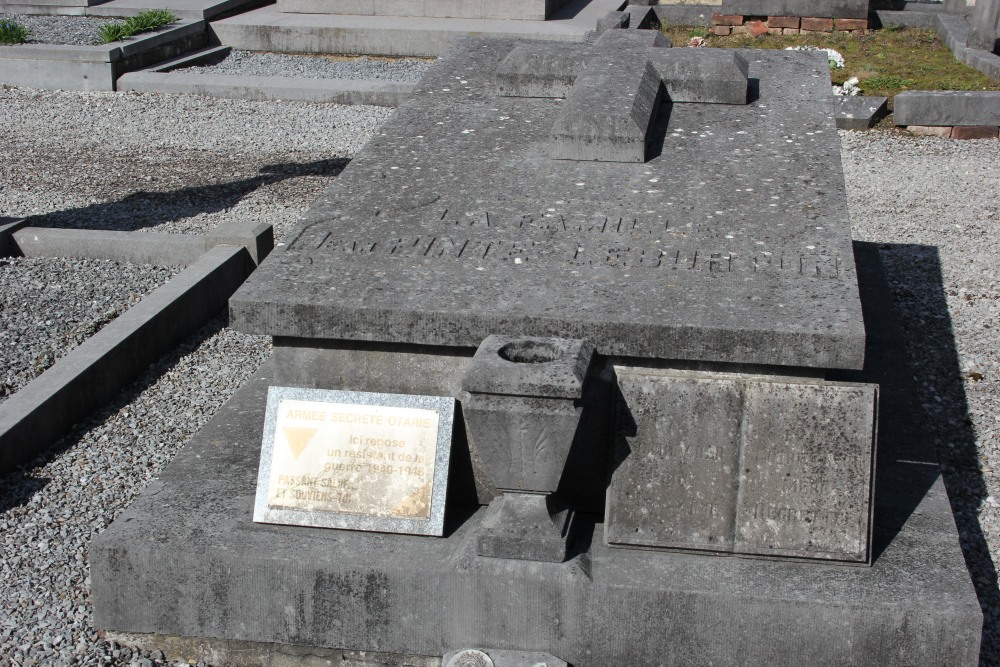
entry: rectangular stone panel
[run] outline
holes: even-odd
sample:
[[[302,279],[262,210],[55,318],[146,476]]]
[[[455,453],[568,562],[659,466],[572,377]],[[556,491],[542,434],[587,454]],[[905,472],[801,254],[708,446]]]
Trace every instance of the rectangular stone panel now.
[[[872,479],[872,456],[875,428],[876,387],[872,385],[824,385],[747,382],[742,466],[740,473],[740,501],[737,506],[736,548],[739,552],[864,562],[868,557]]]
[[[732,550],[739,463],[740,429],[743,399],[740,384],[731,380],[705,380],[679,377],[672,378],[629,372],[617,368],[620,395],[612,480],[607,499],[606,534],[608,543],[655,547],[668,547],[725,551]],[[665,385],[669,385],[669,409],[663,409]]]
[[[877,397],[877,386],[732,374],[728,375],[616,367],[620,392],[611,480],[608,490],[605,532],[608,545],[723,552],[759,556],[865,563],[870,560],[872,473]]]

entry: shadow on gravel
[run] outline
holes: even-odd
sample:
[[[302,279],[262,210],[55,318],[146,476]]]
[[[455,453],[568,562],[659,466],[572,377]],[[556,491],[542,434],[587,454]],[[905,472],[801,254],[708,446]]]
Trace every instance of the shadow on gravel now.
[[[985,610],[980,660],[982,665],[1000,665],[1000,617],[990,613],[1000,607],[1000,592],[997,587],[997,573],[978,519],[978,509],[988,496],[980,462],[976,433],[969,415],[960,362],[945,293],[940,257],[936,247],[916,245],[884,244],[877,246],[893,293],[894,309],[907,349],[899,351],[909,357],[905,369],[913,378],[920,409],[924,416],[922,432],[919,437],[939,460],[966,562],[981,606]]]
[[[337,176],[349,162],[349,158],[332,158],[306,163],[288,163],[261,166],[258,176],[224,183],[188,187],[162,192],[136,192],[118,201],[96,204],[30,217],[27,224],[35,227],[70,228],[110,231],[136,231],[195,216],[199,214],[220,212],[235,206],[245,197],[259,188],[291,178],[315,176]]]
[[[4,477],[0,477],[0,515],[10,510],[27,504],[34,495],[45,488],[51,480],[47,477],[31,477],[27,475],[24,469],[17,469]]]
[[[147,368],[141,376],[126,386],[109,402],[85,420],[76,424],[69,433],[28,463],[22,464],[6,475],[0,477],[0,514],[28,503],[34,495],[43,490],[50,483],[50,478],[31,476],[30,471],[46,465],[65,451],[77,445],[88,432],[111,418],[134,401],[138,395],[145,391],[178,363],[181,358],[193,351],[205,341],[226,327],[228,322],[228,313],[224,310],[183,341],[169,353],[163,356]]]

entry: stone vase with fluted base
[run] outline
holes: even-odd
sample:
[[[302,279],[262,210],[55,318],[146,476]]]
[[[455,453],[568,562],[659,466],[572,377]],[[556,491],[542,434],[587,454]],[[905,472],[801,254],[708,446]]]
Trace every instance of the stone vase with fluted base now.
[[[595,348],[585,341],[555,338],[490,336],[482,342],[463,380],[461,401],[470,445],[490,483],[502,493],[490,503],[477,541],[480,556],[559,562],[565,561],[570,542],[574,511],[555,494],[578,433],[583,409],[582,395]]]

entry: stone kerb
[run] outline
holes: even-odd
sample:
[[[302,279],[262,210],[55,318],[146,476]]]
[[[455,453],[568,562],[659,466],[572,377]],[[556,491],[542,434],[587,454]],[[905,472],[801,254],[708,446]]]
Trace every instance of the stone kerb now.
[[[84,257],[187,267],[179,274],[74,349],[0,405],[0,474],[28,461],[53,444],[77,423],[109,400],[143,370],[224,308],[228,299],[273,247],[273,232],[270,225],[248,226],[236,223],[221,225],[206,236],[136,232],[102,232],[22,227],[24,221],[0,222],[0,255]]]
[[[992,136],[997,136],[997,129],[1000,125],[1000,92],[992,91],[905,91],[895,96],[894,107],[894,123],[899,126],[969,127],[992,128]]]
[[[116,79],[123,74],[207,45],[206,21],[202,20],[183,20],[154,32],[140,35],[127,41],[95,46],[82,46],[31,44],[0,46],[0,81],[15,85],[46,89],[81,90],[115,90]]]

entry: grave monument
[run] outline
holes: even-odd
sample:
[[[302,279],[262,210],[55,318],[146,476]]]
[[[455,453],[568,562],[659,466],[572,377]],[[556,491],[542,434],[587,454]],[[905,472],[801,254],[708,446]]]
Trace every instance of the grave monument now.
[[[674,49],[657,31],[609,29],[580,45],[467,39],[423,78],[416,91],[315,204],[288,244],[273,253],[229,303],[233,327],[274,337],[273,359],[91,548],[96,624],[113,632],[381,652],[404,664],[406,655],[446,657],[447,664],[535,664],[608,665],[709,664],[976,664],[982,620],[933,458],[909,429],[897,381],[905,372],[892,351],[877,288],[859,292],[859,266],[871,286],[879,271],[854,259],[826,57],[801,52]],[[356,531],[330,522],[322,509],[283,524],[253,521],[282,503],[277,494],[261,493],[276,426],[264,413],[267,388],[355,403],[433,399],[455,407],[442,529],[402,531],[376,517]],[[296,429],[323,411],[305,406],[287,416]],[[286,446],[307,447],[296,430]]]

